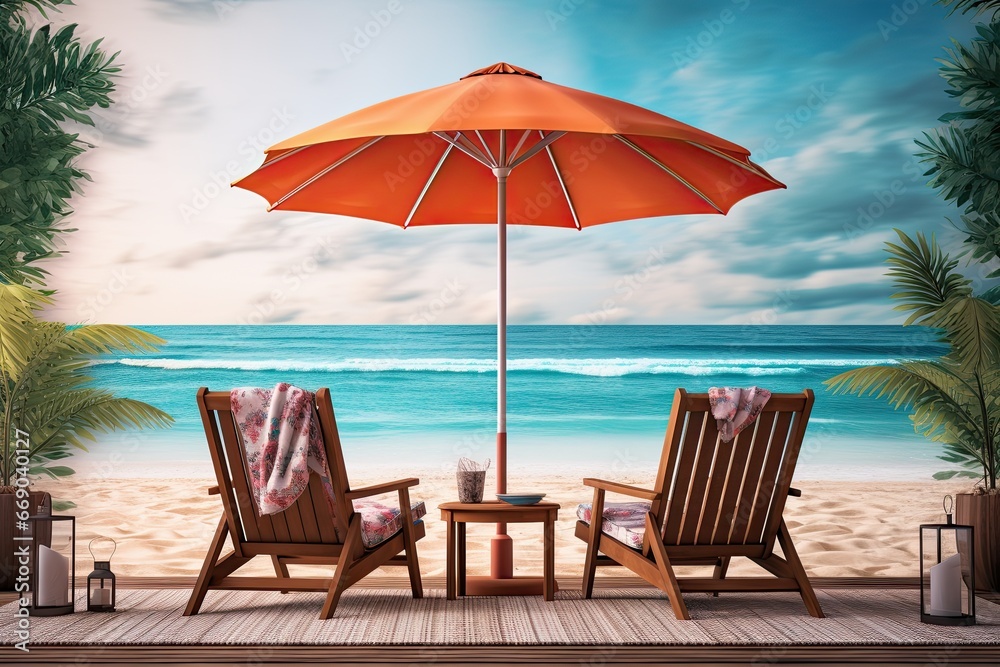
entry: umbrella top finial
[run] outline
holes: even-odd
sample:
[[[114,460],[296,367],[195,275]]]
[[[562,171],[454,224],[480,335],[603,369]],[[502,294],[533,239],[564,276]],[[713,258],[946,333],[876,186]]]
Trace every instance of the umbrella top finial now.
[[[496,74],[514,74],[523,75],[539,79],[543,79],[540,75],[527,69],[504,62],[500,62],[490,66],[476,70],[460,78],[464,79],[477,76]]]

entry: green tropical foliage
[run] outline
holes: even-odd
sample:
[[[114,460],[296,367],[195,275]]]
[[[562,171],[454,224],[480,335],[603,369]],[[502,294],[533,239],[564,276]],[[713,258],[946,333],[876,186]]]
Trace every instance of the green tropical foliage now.
[[[19,304],[4,289],[0,294],[0,340],[0,403],[3,407],[3,433],[12,433],[15,427],[30,434],[29,476],[60,477],[73,474],[73,470],[60,462],[72,455],[74,449],[86,450],[86,441],[94,441],[96,433],[104,433],[119,429],[168,426],[172,421],[169,415],[145,403],[115,396],[109,391],[88,386],[91,380],[87,373],[92,356],[114,353],[142,353],[155,350],[163,341],[156,336],[130,327],[115,325],[89,325],[74,327],[23,316],[23,308],[35,308],[29,299]],[[0,463],[0,486],[13,483],[16,471],[13,443],[7,439]],[[6,317],[10,309],[21,310],[22,317]]]
[[[995,490],[1000,472],[1000,307],[988,300],[973,294],[970,281],[957,272],[958,261],[945,255],[933,237],[929,240],[920,233],[915,240],[896,229],[900,243],[887,243],[889,274],[898,290],[892,297],[900,302],[894,309],[910,313],[905,324],[931,327],[941,332],[940,340],[950,346],[948,353],[934,361],[909,361],[894,365],[877,365],[850,370],[825,382],[833,392],[885,398],[896,409],[910,409],[915,431],[942,444],[945,452],[940,458],[955,467],[935,474],[935,478],[969,477],[981,480],[986,489]]]
[[[918,158],[929,166],[930,185],[938,189],[944,198],[962,208],[961,222],[957,227],[966,234],[965,255],[975,262],[986,263],[1000,259],[1000,0],[945,0],[939,4],[949,6],[952,12],[970,13],[989,20],[976,26],[978,36],[965,45],[952,39],[952,48],[945,48],[946,58],[940,59],[940,73],[948,85],[947,94],[959,102],[960,110],[942,115],[939,120],[949,124],[916,140],[919,147]],[[1000,277],[1000,270],[994,270],[987,277]]]
[[[24,9],[31,7],[41,12],[71,3],[58,0],[1,0],[0,5],[0,240],[0,282],[21,284],[42,282],[45,272],[35,262],[59,254],[57,237],[70,230],[63,224],[71,211],[68,201],[89,177],[73,163],[87,148],[76,135],[65,131],[60,124],[67,121],[93,126],[94,122],[88,112],[95,107],[107,108],[112,103],[113,77],[119,70],[114,58],[100,49],[100,39],[85,46],[76,36],[75,23],[58,29],[46,24],[33,31],[26,23]]]
[[[15,456],[15,427],[30,434],[28,476],[60,477],[74,473],[63,461],[100,433],[126,428],[170,425],[170,416],[154,407],[92,386],[87,371],[95,356],[113,353],[141,353],[155,350],[164,341],[138,329],[114,325],[71,326],[39,319],[39,310],[52,302],[52,292],[43,289],[46,273],[38,261],[59,255],[59,237],[67,232],[66,218],[71,212],[69,201],[89,178],[74,162],[89,147],[62,126],[68,123],[93,125],[92,109],[111,105],[117,54],[109,55],[100,49],[100,40],[85,45],[75,36],[76,25],[31,27],[27,12],[45,13],[71,3],[67,0],[0,0],[0,416],[3,438],[0,448],[0,488],[11,484],[20,473]]]

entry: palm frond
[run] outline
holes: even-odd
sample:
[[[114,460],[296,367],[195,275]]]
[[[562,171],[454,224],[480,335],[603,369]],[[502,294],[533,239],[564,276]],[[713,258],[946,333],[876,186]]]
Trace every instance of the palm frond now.
[[[923,323],[935,314],[945,302],[971,293],[971,282],[956,272],[957,260],[951,260],[940,248],[932,235],[930,242],[922,233],[918,233],[915,241],[900,230],[895,229],[901,244],[886,242],[887,251],[890,255],[886,262],[891,268],[887,273],[898,290],[891,298],[903,301],[894,309],[912,312],[904,324]]]
[[[928,325],[944,329],[947,333],[947,338],[955,352],[953,358],[959,362],[961,373],[982,375],[995,370],[1000,363],[1000,309],[987,301],[973,296],[966,296],[952,299],[942,305],[938,311],[928,318]]]

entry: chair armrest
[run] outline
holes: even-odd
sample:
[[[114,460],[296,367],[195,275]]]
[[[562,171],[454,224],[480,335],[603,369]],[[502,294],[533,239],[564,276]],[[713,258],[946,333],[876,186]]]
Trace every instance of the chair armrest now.
[[[788,495],[794,497],[801,497],[802,493],[803,492],[799,489],[790,487],[788,490]]]
[[[217,485],[213,486],[207,488],[208,495],[219,495],[221,494],[220,487]]]
[[[419,484],[419,478],[409,478],[353,490],[345,493],[345,498],[349,501],[361,498],[369,497],[388,493],[415,486]]]
[[[582,481],[584,485],[603,490],[608,492],[621,494],[652,501],[660,499],[661,495],[660,493],[634,486],[628,485],[592,478],[586,478]]]

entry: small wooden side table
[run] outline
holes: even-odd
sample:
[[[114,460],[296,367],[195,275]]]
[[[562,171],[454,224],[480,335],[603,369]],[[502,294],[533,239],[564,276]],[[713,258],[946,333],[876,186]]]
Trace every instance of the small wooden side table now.
[[[542,592],[545,600],[550,601],[554,599],[555,587],[554,567],[555,563],[555,525],[560,505],[550,502],[540,502],[534,505],[514,505],[499,501],[487,501],[480,503],[449,502],[439,505],[442,520],[447,523],[447,599],[454,600],[460,595],[466,595],[466,523],[531,523],[536,522],[544,524],[543,543],[544,582]]]

